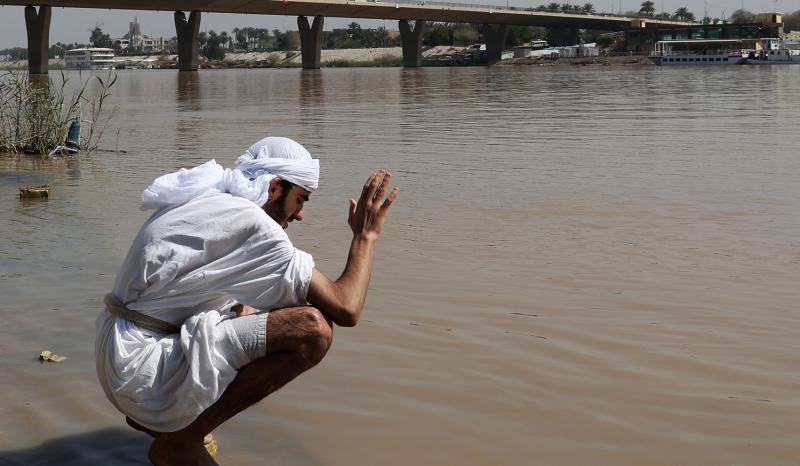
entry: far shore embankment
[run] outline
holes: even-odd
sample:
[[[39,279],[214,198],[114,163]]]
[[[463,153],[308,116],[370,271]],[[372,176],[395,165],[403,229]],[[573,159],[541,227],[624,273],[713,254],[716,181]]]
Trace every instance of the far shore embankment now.
[[[402,47],[388,47],[383,48],[333,49],[322,49],[321,54],[321,67],[402,67]],[[205,69],[228,68],[299,68],[301,64],[301,55],[299,51],[275,51],[271,52],[228,52],[221,60],[211,60],[201,57],[199,66]],[[582,65],[617,66],[649,66],[653,64],[644,56],[620,55],[622,56],[566,57],[554,59],[542,57],[515,58],[503,60],[494,66],[516,66],[532,65],[552,67]],[[433,46],[423,50],[423,66],[461,66],[473,64],[460,59],[465,56],[466,48],[459,46]],[[166,55],[117,56],[118,68],[133,68],[164,69],[175,68],[177,64],[177,55]],[[0,69],[27,69],[27,60],[0,62]],[[64,59],[50,59],[50,70],[64,69]]]

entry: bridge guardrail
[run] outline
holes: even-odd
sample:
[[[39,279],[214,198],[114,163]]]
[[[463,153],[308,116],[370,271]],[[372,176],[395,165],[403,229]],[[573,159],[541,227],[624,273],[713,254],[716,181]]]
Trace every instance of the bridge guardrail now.
[[[575,11],[567,12],[560,10],[544,9],[540,9],[528,7],[521,7],[497,5],[490,5],[470,3],[449,2],[437,1],[436,0],[428,1],[422,0],[418,1],[360,0],[370,3],[395,3],[401,5],[410,5],[423,6],[428,5],[443,6],[460,7],[483,8],[497,10],[521,11],[534,12],[555,13],[568,15],[589,16],[595,16],[607,18],[617,18],[621,20],[646,19],[652,21],[678,21],[671,18],[657,18],[653,16],[641,15],[622,15],[604,12],[593,12]]]

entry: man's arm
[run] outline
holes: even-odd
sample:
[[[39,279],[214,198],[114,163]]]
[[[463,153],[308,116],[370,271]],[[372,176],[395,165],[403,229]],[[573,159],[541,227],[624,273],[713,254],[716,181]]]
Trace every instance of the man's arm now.
[[[332,281],[319,271],[314,268],[306,300],[327,315],[339,326],[354,326],[358,322],[365,299],[371,274],[374,248],[383,226],[389,208],[399,193],[399,189],[395,188],[383,199],[391,177],[390,173],[380,170],[368,178],[364,186],[359,200],[350,199],[350,209],[348,219],[353,235],[347,262],[344,271],[337,280]]]

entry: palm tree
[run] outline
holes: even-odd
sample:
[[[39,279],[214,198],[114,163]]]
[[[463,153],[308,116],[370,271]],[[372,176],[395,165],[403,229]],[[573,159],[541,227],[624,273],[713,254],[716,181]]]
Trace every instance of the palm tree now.
[[[583,6],[583,12],[587,14],[593,14],[595,11],[594,7],[592,3],[585,3]]]
[[[654,2],[648,0],[641,3],[641,7],[639,11],[639,13],[645,16],[653,16],[656,10],[655,9]]]
[[[561,6],[559,3],[552,2],[547,4],[546,9],[550,11],[559,11]]]
[[[672,18],[684,21],[689,22],[695,21],[695,17],[693,13],[689,11],[687,7],[681,7],[676,10]]]

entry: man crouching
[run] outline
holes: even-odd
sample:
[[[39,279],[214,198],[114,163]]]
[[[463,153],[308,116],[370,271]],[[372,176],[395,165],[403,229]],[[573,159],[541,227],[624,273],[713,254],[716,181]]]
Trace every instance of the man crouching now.
[[[319,163],[299,144],[287,138],[268,137],[251,146],[236,162],[235,170],[224,169],[213,160],[190,170],[183,170],[160,177],[142,193],[142,209],[157,209],[137,234],[105,302],[106,308],[97,319],[96,360],[98,377],[109,400],[125,415],[130,425],[155,437],[148,456],[154,465],[216,464],[204,445],[212,441],[211,432],[228,419],[277,390],[321,361],[332,342],[332,325],[353,326],[358,322],[370,279],[374,248],[388,211],[399,191],[396,187],[387,195],[391,174],[381,169],[369,177],[358,200],[350,199],[348,222],[354,235],[343,274],[333,282],[315,268],[311,255],[295,248],[284,231],[292,221],[302,221],[304,204],[318,187]]]

